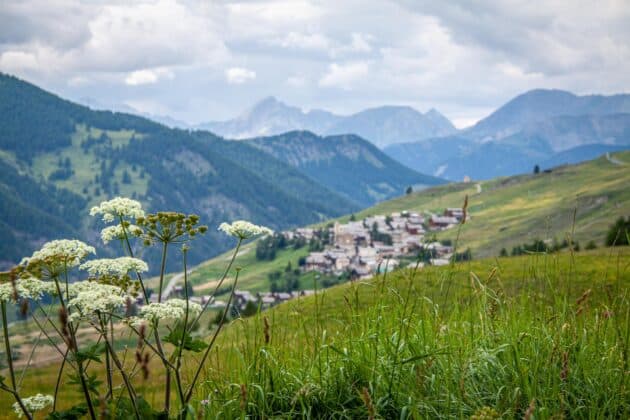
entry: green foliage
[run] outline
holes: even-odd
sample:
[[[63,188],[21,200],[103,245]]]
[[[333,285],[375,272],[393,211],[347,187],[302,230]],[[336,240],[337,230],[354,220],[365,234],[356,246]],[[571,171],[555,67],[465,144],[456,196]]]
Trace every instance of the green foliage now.
[[[163,337],[163,341],[171,344],[178,348],[182,347],[186,350],[198,353],[204,350],[208,345],[202,340],[198,339],[194,339],[189,332],[184,330],[183,323],[177,323],[175,327],[170,330],[169,334]],[[184,339],[183,346],[182,345],[182,335],[185,334]]]
[[[73,362],[77,362],[82,363],[90,360],[101,364],[101,355],[105,352],[106,348],[106,344],[101,342],[102,343],[94,343],[90,345],[85,348],[77,350],[76,354],[72,354],[68,356],[68,359]]]
[[[254,302],[252,301],[248,301],[245,306],[240,312],[241,317],[249,317],[254,315],[259,312],[257,311],[259,310],[258,305]]]
[[[630,216],[625,219],[621,216],[609,229],[606,238],[606,246],[617,246],[628,245],[630,240]]]
[[[60,411],[55,411],[50,413],[46,418],[48,420],[77,420],[88,414],[88,410],[85,404],[80,404],[82,405],[77,405],[70,408],[66,410]]]
[[[103,384],[103,381],[99,380],[96,372],[88,375],[84,378],[87,388],[89,392],[95,395],[99,395],[99,391],[98,387]],[[80,390],[82,386],[82,382],[79,373],[69,373],[69,379],[68,384],[76,386]]]

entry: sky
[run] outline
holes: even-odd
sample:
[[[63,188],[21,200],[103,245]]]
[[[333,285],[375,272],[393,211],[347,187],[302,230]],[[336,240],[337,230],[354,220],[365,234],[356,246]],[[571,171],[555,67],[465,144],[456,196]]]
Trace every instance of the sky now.
[[[232,118],[269,95],[306,110],[320,107],[343,115],[379,105],[410,105],[423,112],[435,107],[460,127],[472,124],[515,96],[533,88],[565,89],[578,94],[630,93],[630,0],[467,1],[381,0],[293,0],[209,1],[169,0],[146,1],[52,0],[1,0],[0,5],[0,71],[16,75],[64,97],[96,107],[129,110],[159,116],[167,116],[191,124]]]

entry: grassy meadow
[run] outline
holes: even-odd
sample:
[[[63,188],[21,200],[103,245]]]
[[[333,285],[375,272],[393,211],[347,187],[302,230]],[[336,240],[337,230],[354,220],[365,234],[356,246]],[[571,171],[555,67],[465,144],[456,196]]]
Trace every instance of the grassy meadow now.
[[[469,222],[462,227],[460,237],[461,249],[470,248],[474,257],[486,257],[497,256],[503,246],[509,251],[511,247],[531,242],[535,239],[564,239],[568,234],[583,246],[591,239],[601,246],[610,225],[620,216],[626,216],[630,207],[630,151],[610,154],[624,165],[615,164],[603,157],[580,164],[554,168],[552,172],[501,178],[485,181],[466,183],[456,183],[435,187],[378,204],[355,215],[358,220],[370,215],[385,214],[405,210],[420,212],[432,212],[441,214],[446,207],[461,207],[467,194],[469,198]],[[455,239],[457,231],[453,229],[436,234],[438,239]]]
[[[625,418],[630,414],[628,351],[630,343],[630,248],[620,247],[573,253],[543,254],[480,260],[439,267],[401,270],[366,281],[344,284],[289,302],[255,316],[232,321],[222,332],[195,394],[195,408],[200,418],[272,418],[276,417],[355,418],[468,418],[486,406],[484,413],[507,418]],[[29,393],[50,391],[58,373],[52,366],[29,370],[22,385]],[[160,381],[160,363],[154,360],[151,365],[151,376],[142,389],[146,400],[159,403],[161,397],[151,385]],[[68,405],[79,396],[74,388],[62,388],[60,406]],[[0,403],[0,413],[6,413],[11,401],[4,397]],[[198,334],[204,336],[210,333],[202,329]]]

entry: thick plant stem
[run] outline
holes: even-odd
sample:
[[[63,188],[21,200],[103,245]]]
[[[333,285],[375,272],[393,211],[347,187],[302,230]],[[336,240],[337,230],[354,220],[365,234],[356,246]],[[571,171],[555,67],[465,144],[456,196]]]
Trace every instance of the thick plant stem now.
[[[54,394],[53,408],[53,412],[56,411],[57,398],[60,386],[64,368],[66,363],[66,359],[69,351],[67,349],[63,357],[57,377]]]
[[[163,242],[162,256],[161,263],[159,286],[158,297],[158,303],[162,303],[162,293],[166,262],[167,250],[168,242]],[[165,385],[165,398],[164,409],[167,414],[170,410],[170,404],[171,382],[171,371],[168,365],[164,364],[166,372]],[[165,356],[159,339],[158,326],[156,321],[154,330],[156,338],[156,345],[162,356]]]
[[[6,301],[0,301],[1,309],[2,322],[3,332],[4,338],[5,350],[12,388],[12,390],[4,389],[11,393],[12,393],[18,404],[22,410],[29,420],[31,420],[32,416],[26,408],[17,391],[16,385],[15,373],[13,364],[12,355],[9,337],[8,328],[6,306]]]
[[[175,378],[178,389],[180,399],[182,406],[184,420],[186,415],[184,400],[184,393],[180,373],[183,350],[187,333],[189,313],[189,298],[188,291],[187,268],[187,249],[183,248],[184,288],[186,308],[184,320],[183,324],[181,341],[179,347],[176,361]]]
[[[137,408],[136,397],[133,387],[120,361],[116,355],[114,350],[111,345],[107,339],[105,339],[106,345],[107,346],[112,358],[112,360],[118,369],[122,377],[129,396],[134,410],[134,414],[137,420],[140,420],[141,418]]]
[[[110,353],[108,345],[105,352],[106,370],[107,383],[108,391],[105,399],[109,399],[113,394],[112,368],[110,360]],[[107,321],[101,320],[101,327],[103,331],[102,335],[107,342],[107,337],[108,331],[107,326]]]
[[[133,250],[130,243],[128,234],[123,222],[124,221],[121,215],[119,218],[121,224],[122,230],[123,228],[124,239],[129,256],[133,258],[134,256]],[[141,277],[140,273],[136,271],[136,275],[144,296],[145,303],[149,304],[149,298]]]
[[[85,373],[82,362],[80,360],[77,353],[78,349],[75,332],[75,331],[70,324],[68,330],[69,331],[71,343],[67,343],[68,347],[73,347],[73,351],[75,358],[77,361],[77,368],[81,386],[86,402],[91,419],[95,420],[96,416],[91,398],[85,377]],[[59,283],[59,279],[55,276],[53,279],[60,299],[61,306],[64,312],[69,315]]]
[[[168,243],[167,242],[163,242],[162,256],[161,260],[160,281],[159,279],[158,301],[158,303],[162,302],[162,292],[165,270]]]
[[[165,410],[167,414],[170,409],[170,391],[171,373],[164,354],[159,335],[157,322],[154,326],[154,337],[156,341],[156,347],[163,362],[166,370]],[[161,302],[162,298],[162,291],[165,268],[166,260],[167,242],[163,243],[163,251],[161,265],[158,302]],[[120,222],[123,229],[124,239],[129,256],[133,258],[134,256],[133,250],[130,243],[127,231],[124,225],[122,215],[120,218]],[[137,279],[140,284],[146,304],[149,304],[149,297],[142,280],[140,273],[136,272]]]

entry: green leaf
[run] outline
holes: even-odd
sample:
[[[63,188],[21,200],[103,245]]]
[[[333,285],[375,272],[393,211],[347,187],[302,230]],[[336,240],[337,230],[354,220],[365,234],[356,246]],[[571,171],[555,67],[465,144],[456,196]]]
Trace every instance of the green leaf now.
[[[203,341],[199,339],[194,339],[189,333],[184,331],[182,326],[178,325],[178,326],[171,330],[169,334],[163,338],[163,341],[172,344],[178,348],[179,348],[182,343],[182,334],[186,333],[185,334],[183,346],[183,349],[195,352],[200,352],[207,347],[207,344]]]
[[[106,348],[105,343],[94,343],[85,349],[77,351],[76,355],[73,354],[70,358],[71,361],[77,361],[82,363],[87,360],[90,360],[101,363],[100,355],[104,353]]]
[[[77,420],[82,417],[88,413],[88,411],[85,405],[81,404],[73,407],[69,409],[61,411],[56,411],[49,413],[45,420]]]
[[[102,381],[98,380],[95,373],[86,378],[86,385],[89,391],[94,394],[99,395],[98,387],[102,384]],[[68,375],[70,379],[68,383],[72,385],[76,385],[80,388],[82,388],[81,381],[80,377],[79,377],[78,373],[73,373]]]

